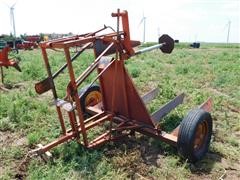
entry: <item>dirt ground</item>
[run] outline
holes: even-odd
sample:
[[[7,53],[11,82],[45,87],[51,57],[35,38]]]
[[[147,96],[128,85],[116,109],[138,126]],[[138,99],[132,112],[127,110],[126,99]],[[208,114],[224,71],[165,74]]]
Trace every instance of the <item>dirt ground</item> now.
[[[108,145],[109,144],[104,145],[104,153],[107,158],[112,158],[114,157],[113,161],[117,168],[122,168],[130,174],[131,179],[157,179],[153,176],[149,176],[150,166],[154,166],[158,168],[164,168],[164,163],[163,159],[167,156],[163,150],[154,147],[149,144],[149,137],[140,136],[138,137],[130,137],[120,142]],[[22,157],[13,158],[9,161],[7,166],[5,166],[6,161],[0,164],[0,174],[2,175],[6,172],[6,167],[10,167],[12,172],[15,174],[15,179],[26,179],[28,172],[28,166],[31,158],[26,157],[27,152],[32,149],[27,146],[27,138],[19,132],[20,133],[14,133],[7,131],[4,132],[0,131],[0,145],[3,150],[14,148],[18,148],[25,153],[20,156]],[[215,179],[238,180],[240,177],[240,162],[232,162],[226,159],[220,155],[210,152],[206,154],[207,158],[212,160],[213,163],[217,162],[222,168],[218,171],[212,171],[211,167],[207,170],[200,164],[190,164],[191,176],[188,178],[192,180],[204,179],[202,180]],[[41,163],[45,163],[41,158],[37,157],[31,157],[34,158],[38,158]],[[175,179],[173,175],[173,179]]]

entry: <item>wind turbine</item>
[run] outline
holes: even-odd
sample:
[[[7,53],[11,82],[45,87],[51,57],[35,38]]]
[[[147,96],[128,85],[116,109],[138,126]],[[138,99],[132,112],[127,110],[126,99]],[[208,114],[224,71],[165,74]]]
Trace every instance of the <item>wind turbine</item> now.
[[[16,1],[12,6],[8,6],[10,9],[10,23],[12,27],[13,33],[13,49],[16,49],[16,34],[15,21],[14,12],[14,8],[16,4]]]
[[[159,38],[161,34],[160,33],[160,27],[158,25],[157,32],[158,38]]]
[[[10,20],[11,26],[12,24],[14,38],[16,38],[16,32],[15,23],[14,12],[14,8],[16,4],[15,2],[10,8],[9,6],[10,10]]]
[[[231,25],[231,21],[229,20],[227,24],[224,26],[224,31],[226,28],[227,27],[228,27],[227,36],[227,43],[229,43],[230,29]]]
[[[145,38],[146,24],[146,17],[145,17],[143,12],[143,16],[139,24],[139,27],[143,22],[143,43],[145,43]]]
[[[231,21],[229,19],[228,24],[228,30],[227,39],[227,43],[229,43],[229,37],[230,33]]]

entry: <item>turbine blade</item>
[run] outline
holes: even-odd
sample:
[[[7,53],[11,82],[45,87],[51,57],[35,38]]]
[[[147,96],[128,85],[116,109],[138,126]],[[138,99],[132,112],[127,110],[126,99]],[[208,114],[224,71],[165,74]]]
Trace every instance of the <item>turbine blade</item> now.
[[[10,7],[13,8],[14,8],[17,2],[16,2]]]
[[[138,27],[143,23],[144,19],[145,18],[142,18],[138,25]]]

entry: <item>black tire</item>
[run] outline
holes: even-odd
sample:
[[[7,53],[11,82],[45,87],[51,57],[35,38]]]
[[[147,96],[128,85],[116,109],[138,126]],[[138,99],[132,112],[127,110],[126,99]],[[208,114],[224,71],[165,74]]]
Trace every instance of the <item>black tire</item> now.
[[[88,85],[80,89],[79,94],[78,92],[79,96],[80,102],[83,113],[85,113],[86,108],[85,107],[89,105],[89,102],[85,102],[88,100],[88,96],[92,93],[94,92],[99,94],[99,92],[101,96],[100,86],[96,84],[91,85],[93,86]],[[102,97],[93,97],[95,101],[95,103],[93,102],[95,104],[91,104],[94,105],[100,102]]]
[[[183,157],[188,159],[189,161],[193,163],[203,158],[203,157],[206,153],[208,150],[211,138],[212,132],[212,118],[209,112],[207,112],[202,109],[193,109],[195,110],[191,110],[183,120],[180,125],[177,144],[178,151]]]

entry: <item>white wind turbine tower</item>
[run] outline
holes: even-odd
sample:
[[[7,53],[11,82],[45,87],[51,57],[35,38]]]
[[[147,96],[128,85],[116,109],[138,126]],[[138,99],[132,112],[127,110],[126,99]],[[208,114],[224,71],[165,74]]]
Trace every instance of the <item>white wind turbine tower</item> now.
[[[229,37],[230,33],[231,21],[229,19],[227,26],[228,24],[228,30],[227,39],[227,43],[229,43]]]
[[[9,6],[10,10],[10,22],[12,26],[13,30],[13,34],[15,38],[16,36],[16,32],[15,23],[14,12],[14,8],[16,3],[14,4],[10,7]]]
[[[228,28],[227,35],[227,43],[229,43],[230,29],[231,25],[231,21],[229,20],[227,24],[225,25],[223,30],[226,30],[224,29]]]
[[[143,25],[143,43],[145,43],[145,39],[146,25],[146,16],[145,18],[144,14],[143,12],[143,16],[139,24],[139,27],[142,23]]]
[[[158,38],[159,38],[161,34],[160,33],[160,27],[158,25],[157,32]]]
[[[12,27],[14,39],[13,42],[13,47],[15,50],[16,46],[15,41],[16,37],[16,33],[15,22],[14,12],[14,8],[16,4],[16,1],[12,6],[8,6],[10,9],[10,23]]]

